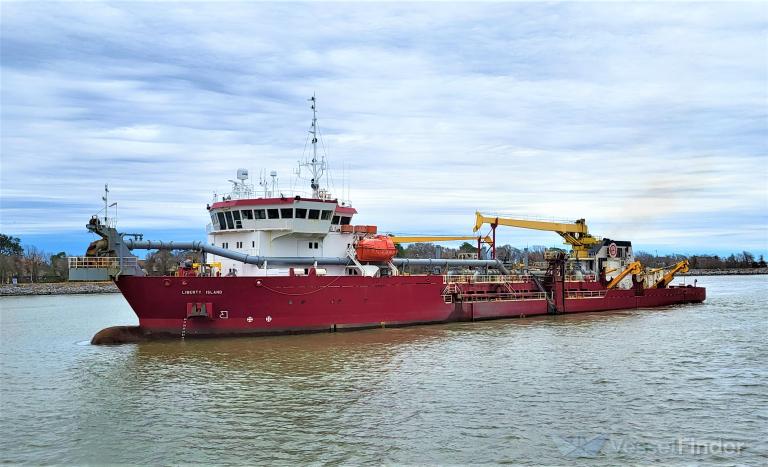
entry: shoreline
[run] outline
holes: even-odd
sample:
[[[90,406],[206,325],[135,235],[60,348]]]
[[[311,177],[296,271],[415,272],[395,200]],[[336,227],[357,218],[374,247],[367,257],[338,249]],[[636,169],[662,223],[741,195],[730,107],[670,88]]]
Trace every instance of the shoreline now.
[[[677,276],[685,277],[692,276],[732,276],[763,275],[768,274],[768,268],[752,268],[746,269],[691,269],[686,273],[678,273]]]
[[[111,282],[59,282],[55,283],[27,283],[15,285],[9,284],[4,284],[0,285],[0,296],[28,296],[51,295],[101,294],[112,293],[119,293],[117,286]]]

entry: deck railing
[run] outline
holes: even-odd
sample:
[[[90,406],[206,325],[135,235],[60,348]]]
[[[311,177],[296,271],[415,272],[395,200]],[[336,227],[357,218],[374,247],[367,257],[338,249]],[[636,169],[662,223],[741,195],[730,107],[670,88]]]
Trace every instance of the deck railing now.
[[[446,284],[469,284],[496,283],[500,284],[509,283],[522,283],[530,281],[531,275],[443,275],[445,285]]]
[[[524,275],[448,275],[444,276],[444,284],[458,284],[503,283],[522,283],[531,281],[531,275]],[[596,281],[596,276],[591,274],[580,276],[569,275],[565,277],[565,282],[592,282]]]
[[[604,298],[606,294],[606,290],[599,290],[595,291],[566,291],[566,298],[569,299],[600,298]]]
[[[466,302],[505,302],[516,301],[539,300],[546,300],[546,294],[542,292],[520,291],[522,292],[500,293],[476,294],[459,294],[455,297],[450,293],[444,293],[443,296],[444,303],[452,303],[455,301]]]
[[[572,275],[566,275],[565,280],[567,282],[593,282],[597,280],[596,275],[592,274],[584,274],[580,276]]]
[[[119,268],[121,264],[119,257],[91,257],[79,256],[77,257],[68,257],[68,265],[70,269],[89,268]],[[138,259],[134,257],[126,257],[122,259],[122,265],[124,268],[129,267],[138,266]]]

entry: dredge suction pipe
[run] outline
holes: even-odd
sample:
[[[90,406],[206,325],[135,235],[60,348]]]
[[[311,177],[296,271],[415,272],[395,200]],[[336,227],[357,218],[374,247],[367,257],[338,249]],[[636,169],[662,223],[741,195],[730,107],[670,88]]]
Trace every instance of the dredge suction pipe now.
[[[126,240],[126,246],[130,249],[190,250],[201,251],[208,253],[242,262],[248,264],[258,265],[267,262],[273,264],[311,265],[315,264],[332,265],[343,265],[354,264],[348,258],[332,257],[273,257],[250,255],[215,246],[198,241],[184,242],[142,241]]]
[[[273,264],[312,265],[349,265],[354,264],[351,259],[340,257],[274,257],[250,255],[215,246],[199,241],[184,242],[140,241],[129,239],[125,241],[125,246],[130,249],[190,250],[201,251],[245,263],[258,265],[267,262]],[[392,263],[397,266],[432,266],[436,267],[449,266],[492,267],[499,269],[503,274],[510,274],[499,260],[471,260],[449,259],[423,259],[393,258]]]

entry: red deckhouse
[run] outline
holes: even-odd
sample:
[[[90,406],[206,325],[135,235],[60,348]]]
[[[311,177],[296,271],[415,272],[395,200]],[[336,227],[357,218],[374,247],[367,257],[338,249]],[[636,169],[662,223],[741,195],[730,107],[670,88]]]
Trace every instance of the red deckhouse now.
[[[140,236],[119,234],[105,214],[104,220],[94,216],[87,227],[102,238],[89,247],[88,257],[71,263],[80,265],[97,264],[108,271],[138,317],[141,336],[197,336],[292,333],[436,323],[660,306],[704,301],[705,288],[670,285],[676,272],[687,271],[686,261],[667,269],[647,270],[633,258],[631,242],[597,238],[590,235],[584,220],[557,223],[476,215],[475,231],[487,224],[491,225],[491,237],[392,237],[378,234],[375,226],[354,225],[356,210],[321,186],[327,164],[317,153],[318,133],[314,96],[311,100],[313,115],[310,131],[311,153],[302,165],[310,180],[310,193],[286,193],[279,190],[276,173],[261,177],[258,190],[248,182],[248,170],[239,169],[230,193],[216,196],[208,208],[211,221],[207,228],[207,242],[159,242],[139,240]],[[558,232],[571,247],[571,252],[549,250],[542,265],[508,265],[495,258],[495,230],[500,225]],[[450,239],[477,238],[478,253],[469,258],[396,258],[395,242]],[[182,264],[175,276],[147,276],[130,251],[134,249],[190,249],[203,252],[204,260],[198,264]],[[423,274],[410,274],[413,269],[429,271]],[[481,243],[490,243],[487,255]]]

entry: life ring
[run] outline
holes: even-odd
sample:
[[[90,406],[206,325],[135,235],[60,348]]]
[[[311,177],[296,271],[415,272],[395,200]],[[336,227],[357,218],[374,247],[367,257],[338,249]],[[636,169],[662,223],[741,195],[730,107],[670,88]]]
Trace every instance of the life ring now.
[[[615,243],[611,243],[608,247],[608,253],[611,258],[616,258],[618,253],[618,249],[616,244]]]

